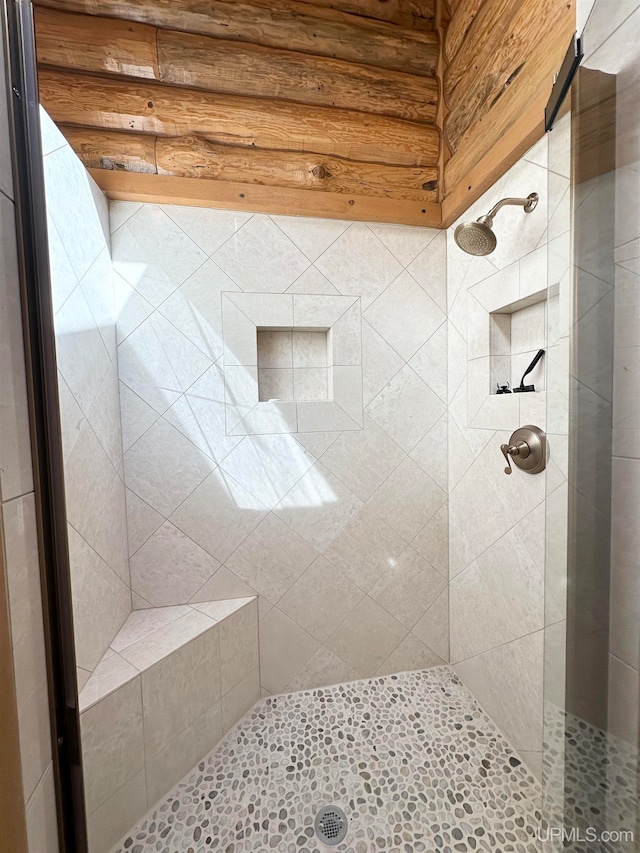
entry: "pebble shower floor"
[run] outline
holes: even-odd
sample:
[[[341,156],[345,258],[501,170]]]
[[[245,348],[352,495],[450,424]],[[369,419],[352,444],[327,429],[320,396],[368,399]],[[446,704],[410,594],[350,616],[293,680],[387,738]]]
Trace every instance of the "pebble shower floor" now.
[[[342,853],[420,853],[481,851],[527,853],[539,850],[541,787],[450,668],[442,667],[262,699],[196,768],[114,849],[119,853],[259,853],[325,853],[332,850]],[[314,834],[314,819],[320,807],[338,804],[346,813],[350,825],[345,840],[333,848],[322,845]]]

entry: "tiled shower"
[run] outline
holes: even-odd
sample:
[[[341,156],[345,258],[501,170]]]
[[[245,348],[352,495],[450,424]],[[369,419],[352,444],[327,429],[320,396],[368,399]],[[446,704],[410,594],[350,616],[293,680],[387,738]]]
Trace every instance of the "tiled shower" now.
[[[107,850],[175,785],[259,699],[450,664],[536,776],[540,776],[542,741],[542,680],[544,477],[505,479],[495,446],[519,419],[544,425],[545,394],[500,399],[490,394],[493,372],[504,365],[512,383],[532,350],[545,345],[544,302],[532,303],[532,294],[547,295],[547,211],[544,201],[527,221],[511,220],[516,237],[488,259],[463,256],[446,231],[123,202],[106,203],[47,116],[43,115],[72,571],[90,838],[95,851]],[[477,205],[547,186],[546,144],[543,139]],[[73,173],[84,232],[80,240],[60,185]],[[495,324],[510,330],[509,349],[495,352]],[[538,320],[518,325],[521,301]],[[112,719],[127,721],[113,732]]]
[[[578,387],[581,405],[606,420],[613,406],[591,361],[573,377],[569,346],[572,311],[582,303],[581,327],[613,310],[613,297],[597,269],[581,270],[580,304],[570,286],[571,184],[568,113],[464,214],[474,220],[503,197],[541,195],[535,212],[501,211],[499,247],[486,258],[463,254],[448,231],[106,200],[46,115],[42,114],[88,826],[92,853],[114,850],[320,850],[314,821],[319,805],[343,804],[354,831],[340,851],[457,849],[536,849],[543,797],[549,809],[566,728],[577,736],[564,702],[567,589],[566,578],[566,507],[571,488],[569,400]],[[614,627],[610,661],[611,773],[626,773],[632,764],[625,749],[637,727],[637,704],[623,701],[636,682],[635,636],[631,617]],[[621,388],[635,370],[627,315],[615,355],[614,507],[634,499],[634,412]],[[544,474],[506,476],[500,446],[523,423],[545,429],[553,449]],[[628,570],[634,535],[617,522],[612,592],[622,613],[635,594]],[[630,301],[637,250],[628,228],[615,275],[623,277],[616,298]],[[497,395],[497,386],[515,386],[540,348],[546,356],[529,378],[536,393]],[[416,829],[410,814],[425,805],[428,816]],[[603,726],[591,720],[592,744]]]

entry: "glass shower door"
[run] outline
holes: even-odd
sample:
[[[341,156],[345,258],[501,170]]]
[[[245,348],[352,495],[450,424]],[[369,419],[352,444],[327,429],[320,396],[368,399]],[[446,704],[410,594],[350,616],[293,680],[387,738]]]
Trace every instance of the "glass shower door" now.
[[[584,32],[584,57],[563,113],[549,135],[549,328],[547,428],[551,452],[546,496],[544,802],[543,850],[635,850],[638,813],[637,759],[640,627],[640,7],[597,0]]]

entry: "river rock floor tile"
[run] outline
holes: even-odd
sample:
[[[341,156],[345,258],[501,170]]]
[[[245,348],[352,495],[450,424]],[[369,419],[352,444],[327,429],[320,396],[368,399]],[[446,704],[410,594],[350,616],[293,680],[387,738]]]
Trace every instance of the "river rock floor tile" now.
[[[537,853],[541,795],[539,784],[459,679],[447,666],[262,699],[151,813],[113,849],[119,853],[271,853],[375,853],[465,853],[469,851]],[[335,804],[345,811],[349,827],[345,840],[333,848],[321,844],[314,833],[314,818],[320,807]]]

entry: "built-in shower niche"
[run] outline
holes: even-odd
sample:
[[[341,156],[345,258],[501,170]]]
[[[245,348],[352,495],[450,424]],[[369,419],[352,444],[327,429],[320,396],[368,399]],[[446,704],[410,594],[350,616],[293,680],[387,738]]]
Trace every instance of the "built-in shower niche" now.
[[[534,423],[543,427],[546,421],[545,358],[541,360],[527,377],[525,384],[534,384],[536,392],[497,394],[498,387],[508,385],[510,390],[519,387],[524,373],[540,349],[546,349],[546,323],[547,301],[552,292],[521,279],[517,262],[498,272],[468,290],[468,423],[472,428],[513,431],[515,423]]]
[[[357,430],[363,429],[362,343],[360,298],[354,296],[223,292],[222,311],[224,347],[225,425],[226,435],[240,435]]]
[[[523,375],[540,349],[544,349],[546,338],[546,289],[538,293],[505,306],[489,314],[490,376],[490,393],[495,394],[500,387],[508,386],[511,391],[520,386]],[[535,385],[535,393],[544,391],[545,372],[542,359],[525,379],[525,385]]]
[[[259,402],[266,402],[272,400],[299,401],[324,401],[331,399],[330,390],[332,376],[329,361],[328,330],[297,330],[292,328],[280,330],[258,328],[257,333],[258,378]]]

